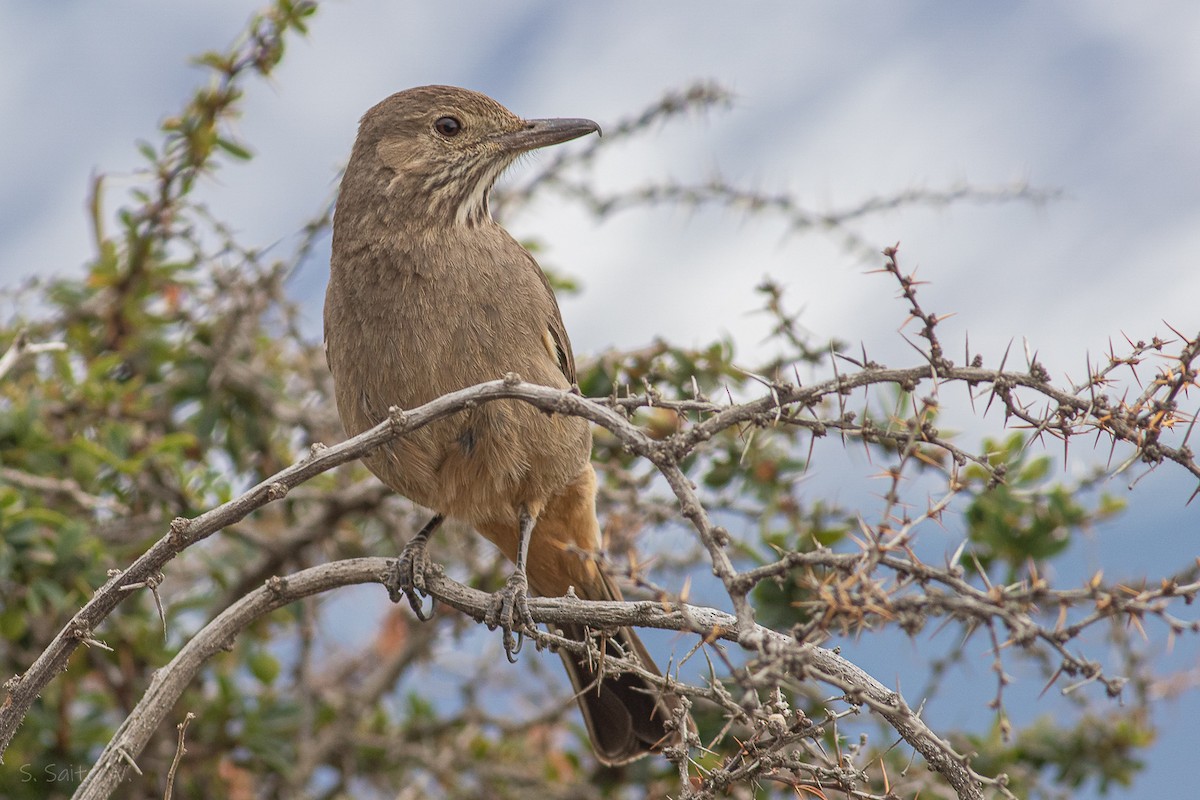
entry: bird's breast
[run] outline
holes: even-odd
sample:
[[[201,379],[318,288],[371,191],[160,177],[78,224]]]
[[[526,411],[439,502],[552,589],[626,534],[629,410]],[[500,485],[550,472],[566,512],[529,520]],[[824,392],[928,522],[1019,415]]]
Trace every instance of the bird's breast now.
[[[427,253],[395,252],[368,281],[333,278],[327,302],[327,348],[337,390],[338,409],[349,434],[359,433],[384,419],[390,406],[410,409],[456,390],[516,373],[527,381],[567,389],[567,381],[543,343],[552,302],[536,273],[473,247],[435,249]],[[509,514],[518,505],[539,506],[580,473],[590,453],[590,430],[583,420],[546,413],[516,400],[486,403],[434,423],[401,440],[367,463],[384,481],[421,504],[475,523],[498,513]]]

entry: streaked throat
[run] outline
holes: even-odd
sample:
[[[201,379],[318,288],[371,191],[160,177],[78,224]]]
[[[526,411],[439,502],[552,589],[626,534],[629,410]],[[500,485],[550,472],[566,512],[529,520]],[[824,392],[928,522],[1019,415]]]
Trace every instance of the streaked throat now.
[[[508,165],[508,160],[491,163],[476,177],[468,192],[460,197],[454,215],[456,225],[472,227],[491,221],[489,202],[490,191],[500,175]]]

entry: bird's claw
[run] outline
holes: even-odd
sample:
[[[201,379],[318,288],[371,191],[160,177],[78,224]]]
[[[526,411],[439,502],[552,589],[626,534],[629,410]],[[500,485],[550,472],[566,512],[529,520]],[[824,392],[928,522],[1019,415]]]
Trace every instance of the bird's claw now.
[[[406,599],[415,616],[422,621],[427,621],[432,618],[437,600],[431,600],[429,612],[424,612],[422,598],[428,596],[425,581],[425,575],[430,566],[425,537],[419,535],[412,538],[403,549],[398,559],[392,563],[392,569],[384,578],[391,602],[398,603],[402,597]]]
[[[484,617],[484,622],[490,629],[501,628],[503,632],[503,644],[506,656],[511,663],[515,663],[515,656],[521,651],[525,632],[534,630],[535,624],[528,608],[529,588],[525,572],[514,571],[503,588],[492,595]]]

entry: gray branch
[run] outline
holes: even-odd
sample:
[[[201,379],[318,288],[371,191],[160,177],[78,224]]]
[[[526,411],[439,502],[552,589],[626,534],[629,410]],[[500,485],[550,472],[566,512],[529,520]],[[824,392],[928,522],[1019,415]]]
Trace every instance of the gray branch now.
[[[165,667],[157,671],[142,699],[120,727],[75,793],[74,800],[99,800],[111,796],[208,658],[231,647],[236,636],[259,618],[301,598],[352,584],[381,583],[391,563],[385,558],[359,558],[320,565],[282,578],[277,577],[235,603],[196,634]],[[898,692],[888,689],[860,668],[830,650],[805,643],[761,626],[754,626],[759,644],[754,653],[783,660],[794,679],[819,681],[838,688],[850,703],[865,705],[880,715],[952,785],[960,798],[982,798],[981,781],[966,765],[966,759],[929,729]],[[681,604],[668,606],[656,601],[628,602],[596,602],[565,597],[530,599],[529,608],[535,620],[552,626],[583,623],[596,628],[638,626],[688,632],[737,642],[742,625],[736,617],[710,608]],[[426,579],[429,595],[482,623],[491,596],[452,580],[434,570]]]

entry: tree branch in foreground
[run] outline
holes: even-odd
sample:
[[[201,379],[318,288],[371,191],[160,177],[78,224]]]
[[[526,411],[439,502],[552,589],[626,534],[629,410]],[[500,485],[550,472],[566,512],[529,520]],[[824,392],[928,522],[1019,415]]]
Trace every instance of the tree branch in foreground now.
[[[767,391],[760,397],[743,403],[661,398],[651,387],[644,396],[591,400],[570,392],[524,383],[515,375],[454,392],[413,410],[392,409],[389,418],[365,433],[334,446],[314,445],[309,457],[282,470],[244,494],[193,519],[176,518],[169,532],[123,572],[116,572],[73,617],[25,673],[4,683],[8,694],[0,714],[0,750],[4,749],[41,690],[62,671],[79,642],[96,643],[92,633],[131,590],[158,575],[164,565],[187,547],[223,529],[317,475],[366,454],[433,421],[481,403],[504,399],[525,401],[545,411],[579,416],[609,431],[624,449],[649,460],[665,478],[730,598],[734,616],[719,623],[721,635],[764,657],[779,652],[787,664],[804,635],[789,636],[757,625],[749,594],[761,581],[822,565],[829,580],[843,576],[837,592],[816,592],[813,603],[825,629],[867,619],[909,619],[917,630],[927,616],[965,619],[999,637],[1026,648],[1040,640],[1062,657],[1061,674],[1104,681],[1110,692],[1120,691],[1121,679],[1105,677],[1100,666],[1071,654],[1063,645],[1093,623],[1158,616],[1177,634],[1195,627],[1166,613],[1167,603],[1193,599],[1196,586],[1173,584],[1134,593],[1125,587],[1105,588],[1096,581],[1073,595],[1036,582],[977,591],[963,582],[957,554],[943,569],[922,564],[908,550],[912,520],[865,527],[861,554],[838,554],[832,562],[827,552],[787,553],[776,562],[740,573],[732,562],[729,533],[713,523],[682,463],[720,433],[777,427],[805,431],[814,438],[834,432],[893,449],[907,458],[919,448],[933,448],[949,456],[945,468],[952,492],[961,488],[957,470],[968,462],[1002,484],[1005,474],[984,455],[961,450],[929,423],[882,426],[847,409],[845,397],[881,383],[910,393],[927,382],[935,394],[945,384],[966,383],[974,400],[999,401],[1007,419],[1016,419],[1043,434],[1064,439],[1089,431],[1134,448],[1125,464],[1139,459],[1152,467],[1169,460],[1200,476],[1186,433],[1177,445],[1162,440],[1175,424],[1195,420],[1178,409],[1178,398],[1197,382],[1194,361],[1200,353],[1200,337],[1189,339],[1135,401],[1104,395],[1111,368],[1090,369],[1086,382],[1068,389],[1055,386],[1042,366],[1031,358],[1027,371],[984,368],[978,355],[961,367],[947,359],[934,331],[939,319],[917,306],[911,278],[900,273],[890,249],[886,270],[896,276],[930,346],[921,366],[897,369],[842,357],[857,368],[807,386],[763,379]],[[963,796],[971,796],[970,771],[945,748],[935,747],[900,699],[858,676],[844,677],[845,665],[817,665],[806,657],[798,662],[807,676],[845,687],[853,702],[868,704],[891,722]],[[682,422],[674,434],[657,438],[630,421],[634,410],[653,406],[676,413]],[[1072,608],[1095,604],[1090,616],[1072,625],[1038,625],[1031,617],[1045,607]],[[954,598],[940,591],[892,597],[901,590],[923,589],[932,581],[953,590]],[[877,567],[892,571],[901,580],[890,589],[871,576]],[[1149,350],[1161,352],[1167,343],[1157,340],[1136,346],[1133,360]],[[588,604],[589,613],[600,611],[599,604]],[[940,505],[925,516],[936,519]],[[650,618],[631,624],[655,624]]]
[[[149,688],[109,743],[74,795],[77,800],[98,800],[109,797],[124,778],[185,689],[210,657],[231,647],[237,635],[256,620],[303,597],[354,584],[382,583],[391,562],[383,558],[362,558],[323,564],[286,577],[277,577],[228,608],[194,636],[166,666],[156,672]],[[769,629],[757,626],[762,655],[773,659],[784,658],[795,680],[817,680],[837,688],[852,705],[865,705],[885,718],[964,798],[983,798],[980,786],[985,780],[968,768],[966,759],[930,730],[897,692],[888,689],[860,668],[828,649],[804,643]],[[734,616],[708,608],[681,604],[668,606],[658,602],[594,602],[567,598],[531,598],[529,608],[535,620],[552,626],[582,623],[599,629],[632,625],[695,633],[707,639],[738,640],[734,633],[740,626]],[[426,580],[429,595],[482,623],[491,595],[458,583],[433,570]],[[538,632],[540,642],[562,645],[568,640]],[[616,670],[623,663],[609,657]]]

